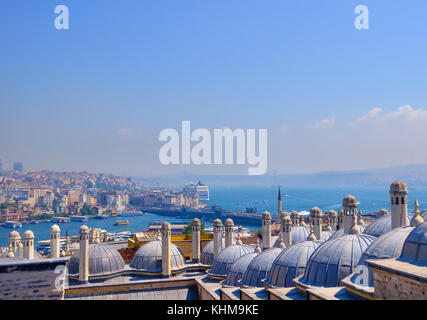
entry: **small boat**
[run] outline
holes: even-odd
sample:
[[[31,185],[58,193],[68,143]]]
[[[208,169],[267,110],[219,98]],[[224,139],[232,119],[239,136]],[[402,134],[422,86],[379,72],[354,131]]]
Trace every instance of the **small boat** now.
[[[10,228],[22,228],[22,224],[19,222],[9,221],[5,221],[3,225],[3,227]]]
[[[58,223],[68,223],[70,222],[70,218],[64,217],[53,217],[51,220],[51,222]]]
[[[116,225],[128,225],[129,223],[129,221],[127,220],[118,220],[113,224]]]
[[[106,219],[109,217],[106,215],[97,215],[96,214],[95,219]]]
[[[88,217],[84,216],[72,216],[70,217],[71,221],[80,221],[78,222],[88,221]]]
[[[33,224],[37,224],[40,222],[36,220],[32,220],[28,223]]]

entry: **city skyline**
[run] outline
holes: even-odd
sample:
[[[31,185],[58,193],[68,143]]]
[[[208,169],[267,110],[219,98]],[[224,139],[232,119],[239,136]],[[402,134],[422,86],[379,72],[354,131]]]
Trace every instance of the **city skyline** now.
[[[195,128],[268,128],[268,173],[275,171],[279,174],[361,170],[427,163],[427,152],[422,146],[426,137],[427,95],[423,86],[427,45],[422,41],[426,24],[424,16],[425,2],[415,1],[410,6],[403,1],[367,3],[370,14],[369,30],[356,30],[354,9],[361,1],[330,1],[323,3],[285,3],[271,0],[268,4],[249,1],[202,3],[190,1],[186,7],[169,0],[159,4],[128,1],[126,7],[118,3],[66,1],[70,11],[70,30],[56,30],[54,26],[56,1],[46,1],[41,4],[24,1],[0,5],[0,32],[8,49],[0,52],[0,66],[4,75],[0,78],[1,133],[0,149],[5,169],[18,160],[30,170],[85,171],[137,176],[169,175],[185,172],[201,174],[246,174],[248,166],[229,165],[193,166],[163,166],[159,160],[159,133],[166,128],[179,128],[182,121],[190,119]]]

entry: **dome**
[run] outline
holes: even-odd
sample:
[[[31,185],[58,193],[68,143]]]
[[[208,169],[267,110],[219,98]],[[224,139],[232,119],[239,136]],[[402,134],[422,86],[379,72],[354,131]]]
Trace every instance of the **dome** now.
[[[291,246],[282,251],[276,258],[272,265],[271,270],[265,282],[267,286],[278,287],[294,287],[293,279],[304,273],[308,261],[313,252],[323,243],[319,241],[311,241],[307,240]]]
[[[317,218],[322,217],[323,214],[320,208],[316,207],[313,207],[310,211],[310,218]]]
[[[404,261],[407,261],[411,263],[420,265],[427,266],[427,222],[424,222],[412,230],[406,239],[403,246],[402,253],[400,259]]]
[[[271,219],[271,214],[267,211],[265,211],[262,215],[262,220],[271,220],[272,218]]]
[[[214,243],[212,239],[205,247],[204,247],[201,253],[200,262],[201,264],[208,265],[212,265],[214,258]],[[224,247],[225,249],[225,240],[223,237],[221,242],[222,244],[220,252]],[[233,240],[234,242],[235,244],[235,240]]]
[[[378,259],[395,258],[400,256],[403,248],[404,242],[408,235],[414,228],[410,227],[400,227],[394,229],[389,232],[382,235],[374,242],[369,246],[360,259],[358,265],[363,265],[367,266],[366,260],[373,259]],[[368,268],[369,272],[369,282],[370,286],[373,286],[372,273],[371,269]],[[355,277],[352,277],[353,282]]]
[[[370,224],[365,226],[363,233],[366,234],[372,235],[378,237],[392,230],[391,224],[391,220],[392,218],[391,214],[386,214]],[[407,219],[407,226],[410,223],[408,217]]]
[[[249,245],[240,244],[236,244],[228,247],[222,250],[213,261],[211,268],[208,272],[208,274],[214,276],[225,277],[229,271],[232,264],[237,261],[240,257],[249,253],[253,253],[255,248]]]
[[[395,180],[390,186],[390,193],[402,193],[407,194],[407,187],[405,183],[399,180]]]
[[[230,268],[230,270],[227,274],[226,279],[222,282],[221,283],[225,286],[240,287],[239,280],[241,280],[244,273],[246,271],[249,264],[258,254],[257,252],[252,252],[254,253],[249,253],[241,257],[236,261],[234,262]]]
[[[421,213],[421,217],[422,217],[424,221],[427,221],[427,211],[423,211],[425,212]]]
[[[262,280],[267,277],[272,265],[276,258],[284,249],[278,248],[270,248],[258,254],[249,264],[246,271],[244,273],[241,281],[240,282],[241,285],[247,287],[263,287]]]
[[[303,277],[301,281],[310,285],[318,286],[333,287],[339,286],[341,280],[353,272],[363,253],[377,238],[369,235],[359,234],[347,234],[325,242],[312,254],[309,260]]]
[[[162,243],[159,239],[154,241],[150,241],[138,249],[134,256],[130,267],[147,272],[154,273],[162,272]],[[185,260],[182,252],[175,244],[171,243],[171,270],[173,271],[179,269],[185,265]]]
[[[308,227],[302,226],[292,227],[292,244],[295,244],[306,240],[310,233],[310,229]]]
[[[331,231],[325,230],[327,231],[322,231],[321,237],[320,241],[324,242],[329,240],[333,233],[333,231]]]
[[[101,244],[90,244],[89,247],[89,275],[108,275],[116,273],[123,270],[125,266],[123,259],[119,252],[115,249],[107,245]],[[68,264],[68,269],[70,274],[79,274],[79,267],[80,249],[73,254]]]
[[[26,239],[34,239],[34,233],[30,230],[26,230],[28,231],[25,231],[23,236],[25,240]]]
[[[12,239],[17,240],[21,239],[20,234],[15,230],[14,230],[10,232],[9,235],[9,239]]]
[[[50,231],[50,232],[54,232],[59,233],[60,231],[60,229],[58,225],[55,224],[51,226]]]
[[[346,208],[357,207],[357,206],[359,203],[356,198],[352,195],[347,195],[343,200],[343,207]]]

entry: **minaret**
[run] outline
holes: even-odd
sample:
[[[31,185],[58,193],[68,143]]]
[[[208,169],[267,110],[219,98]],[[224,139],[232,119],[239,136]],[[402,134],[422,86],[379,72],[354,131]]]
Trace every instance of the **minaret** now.
[[[272,221],[271,214],[267,211],[265,211],[262,215],[262,231],[263,251],[272,247],[271,230],[271,219]]]
[[[213,230],[214,234],[214,258],[218,255],[221,250],[222,244],[222,223],[220,219],[216,219],[214,222]]]
[[[171,275],[171,227],[169,223],[167,222],[163,222],[162,225],[161,229],[162,243],[162,276],[165,277],[170,277]]]
[[[285,217],[283,220],[283,241],[286,247],[288,247],[292,245],[292,228],[293,226],[291,218],[289,216],[285,216]]]
[[[195,263],[199,263],[200,261],[200,241],[201,223],[199,219],[198,218],[194,218],[192,222],[192,262]]]
[[[330,210],[328,213],[328,220],[330,227],[331,225],[332,231],[336,231],[338,228],[338,219],[337,214],[334,210]]]
[[[225,248],[229,247],[229,246],[233,245],[233,233],[234,223],[232,219],[228,218],[225,222]]]
[[[399,180],[397,180],[391,184],[389,193],[391,198],[391,212],[392,216],[391,219],[392,225],[392,229],[408,225],[407,224],[407,197],[408,191],[405,183]]]
[[[282,213],[282,199],[281,194],[280,187],[279,185],[278,196],[278,210],[277,214],[279,218],[279,220]],[[280,220],[278,221],[280,222]]]
[[[291,214],[291,220],[294,227],[299,226],[300,222],[300,217],[298,213],[299,212],[293,211]]]
[[[344,234],[349,234],[351,229],[352,229],[353,223],[355,220],[357,225],[357,206],[359,203],[355,197],[351,195],[347,195],[343,200],[343,210]]]
[[[411,220],[411,227],[416,227],[424,222],[424,220],[420,215],[419,204],[417,200],[415,200],[414,205],[414,214]]]
[[[89,278],[89,231],[88,226],[84,225],[80,227],[79,238],[80,243],[79,254],[79,281],[82,282],[87,283]]]
[[[34,257],[34,234],[31,230],[27,230],[24,234],[23,238],[24,242],[24,246],[23,257],[26,259],[33,259]]]
[[[310,220],[313,230],[313,232],[316,237],[316,239],[321,240],[322,240],[322,214],[323,216],[321,209],[317,207],[315,207],[310,210]]]
[[[53,258],[59,258],[60,256],[60,230],[59,226],[55,224],[56,225],[52,225],[50,229],[50,257]]]
[[[338,218],[338,229],[343,229],[344,227],[344,217],[343,210],[339,210],[337,214]]]
[[[15,231],[10,232],[9,237],[9,246],[14,254],[16,253],[19,247],[21,238],[18,232],[14,230]]]

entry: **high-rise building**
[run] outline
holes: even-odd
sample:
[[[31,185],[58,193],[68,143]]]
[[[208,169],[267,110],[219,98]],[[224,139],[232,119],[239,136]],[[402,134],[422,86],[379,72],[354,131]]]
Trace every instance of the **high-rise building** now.
[[[13,165],[13,170],[16,171],[23,171],[23,163],[21,162],[15,162]]]

